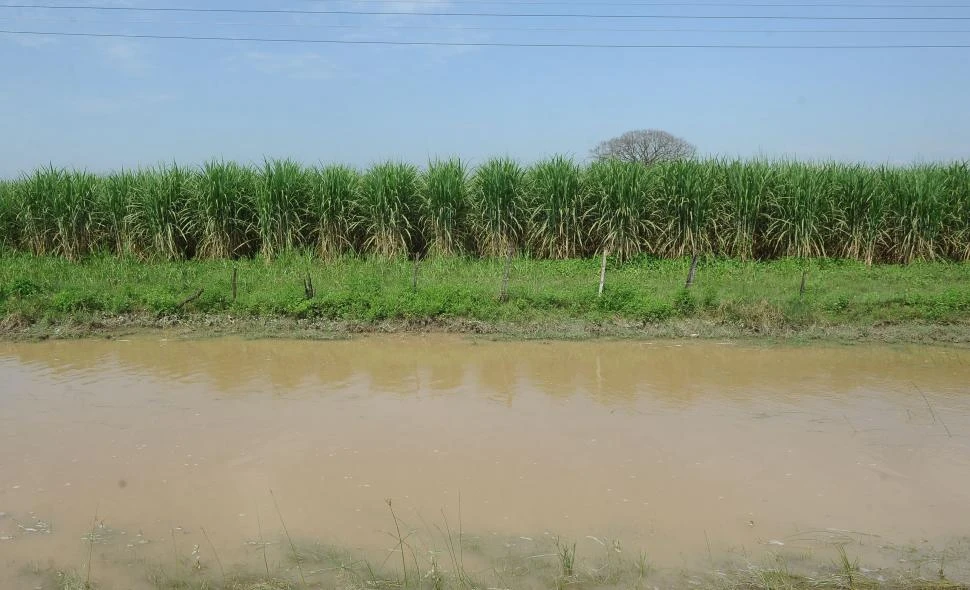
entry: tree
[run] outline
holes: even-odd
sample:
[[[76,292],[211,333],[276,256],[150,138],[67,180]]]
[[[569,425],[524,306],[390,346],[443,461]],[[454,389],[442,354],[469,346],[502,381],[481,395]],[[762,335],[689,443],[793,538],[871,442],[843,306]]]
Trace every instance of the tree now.
[[[590,152],[596,160],[608,160],[613,159],[628,162],[637,162],[648,166],[660,162],[694,158],[696,151],[696,147],[683,139],[661,130],[648,129],[629,131],[619,136],[600,143]]]

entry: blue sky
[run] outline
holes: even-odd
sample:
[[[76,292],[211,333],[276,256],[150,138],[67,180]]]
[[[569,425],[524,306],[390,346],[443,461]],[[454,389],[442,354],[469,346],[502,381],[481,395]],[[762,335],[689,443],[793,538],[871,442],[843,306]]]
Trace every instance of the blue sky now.
[[[633,128],[660,128],[690,140],[703,155],[900,162],[970,158],[970,49],[633,49],[364,46],[0,35],[0,176],[10,176],[49,163],[98,171],[173,161],[196,163],[213,157],[258,162],[265,157],[291,157],[306,162],[339,161],[362,166],[389,158],[423,163],[432,157],[458,155],[473,163],[494,155],[509,155],[526,162],[559,153],[585,158],[594,143]],[[455,17],[419,15],[324,15],[139,12],[0,8],[0,30],[360,40],[623,44],[741,44],[768,45],[970,44],[970,20],[829,21]],[[342,9],[418,13],[431,11],[681,15],[962,17],[970,19],[970,7],[932,8],[927,4],[958,4],[957,0],[863,0],[880,7],[845,7],[821,0],[788,1],[825,6],[738,7],[753,0],[686,6],[649,6],[645,0],[533,0],[533,4],[486,0],[229,1],[105,0],[73,2],[87,6]],[[811,29],[866,31],[846,33],[794,32]]]

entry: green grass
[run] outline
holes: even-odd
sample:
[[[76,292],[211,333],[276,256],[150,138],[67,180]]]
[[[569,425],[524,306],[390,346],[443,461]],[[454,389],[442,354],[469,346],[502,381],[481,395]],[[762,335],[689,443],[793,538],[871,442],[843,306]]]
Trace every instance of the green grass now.
[[[970,173],[970,162],[951,164],[946,170],[946,177],[944,183],[946,193],[943,200],[947,208],[943,215],[946,227],[942,230],[946,249],[946,256],[951,259],[962,260],[970,260],[970,182],[966,181]]]
[[[506,158],[489,160],[476,170],[472,179],[472,208],[474,212],[474,230],[479,250],[483,255],[501,256],[506,254],[510,248],[518,247],[524,234],[526,190],[526,172],[518,163]]]
[[[590,211],[590,233],[594,244],[616,254],[622,261],[647,250],[652,237],[650,231],[656,227],[655,221],[651,220],[646,196],[648,192],[648,170],[640,166],[632,166],[616,161],[601,161],[591,165],[586,172]]]
[[[565,321],[588,326],[623,324],[635,329],[687,320],[741,334],[795,334],[822,328],[925,325],[950,326],[970,338],[970,263],[915,263],[911,265],[868,265],[853,261],[791,259],[766,262],[702,259],[693,288],[683,289],[690,260],[639,257],[621,264],[611,258],[604,295],[598,298],[599,259],[539,260],[517,257],[512,262],[509,301],[498,301],[504,262],[463,257],[434,257],[420,264],[417,292],[412,291],[413,263],[406,260],[342,257],[327,263],[298,256],[237,261],[209,260],[144,263],[132,258],[93,257],[76,264],[59,257],[8,254],[0,258],[0,318],[18,318],[18,323],[49,324],[119,315],[221,314],[236,317],[288,318],[345,322],[370,325],[385,321],[430,323],[466,320],[491,324],[543,324],[553,328]],[[303,283],[308,271],[317,293],[307,300]],[[232,267],[238,268],[238,298],[231,300]],[[798,296],[803,269],[808,272],[806,295]],[[179,308],[180,303],[201,288],[203,295]]]
[[[89,173],[48,168],[37,171],[13,186],[13,190],[19,211],[16,217],[21,229],[20,233],[27,241],[22,246],[35,253],[60,255],[70,260],[77,260],[91,253],[99,232],[97,223],[99,179]]]
[[[834,229],[834,223],[830,216],[832,206],[835,202],[833,182],[833,174],[820,174],[814,169],[798,165],[790,165],[779,173],[780,181],[775,186],[769,206],[767,234],[769,238],[769,249],[783,256],[800,257],[822,257],[834,254],[831,250],[834,241],[826,234]]]
[[[190,238],[191,229],[202,227],[198,224],[187,224],[185,221],[189,207],[191,190],[189,171],[175,165],[170,167],[138,172],[136,185],[130,197],[130,231],[134,237],[135,251],[142,259],[161,259],[176,260],[188,257],[197,245],[198,237]]]
[[[360,174],[355,170],[346,166],[332,165],[319,169],[310,169],[309,176],[311,198],[309,224],[311,224],[309,246],[321,259],[329,259],[351,251],[357,242],[352,229],[352,217],[360,192]]]
[[[263,257],[270,259],[291,251],[307,243],[306,237],[310,224],[310,212],[314,203],[313,182],[310,172],[295,162],[287,160],[266,161],[257,183],[256,194],[256,217],[259,238]]]
[[[686,319],[747,333],[793,333],[840,326],[931,325],[966,326],[970,253],[970,164],[893,167],[753,161],[681,161],[650,167],[607,161],[584,166],[559,156],[525,167],[508,158],[490,159],[472,171],[458,160],[434,161],[425,168],[389,161],[363,171],[343,166],[308,167],[286,160],[269,160],[260,168],[215,160],[195,169],[173,165],[101,175],[49,167],[0,184],[0,313],[15,323],[62,322],[84,316],[212,313],[373,324],[386,321],[434,323],[461,320],[497,323],[654,326]],[[514,251],[509,301],[498,301],[506,254]],[[605,295],[596,297],[599,253],[610,254]],[[698,279],[691,291],[683,288],[691,255],[703,257]],[[239,269],[240,290],[234,301],[228,284],[233,266]],[[809,271],[808,292],[798,295],[802,271]],[[415,255],[422,258],[416,292],[413,287]],[[317,291],[308,300],[304,283],[308,274]],[[204,290],[200,298],[181,304],[198,289]]]
[[[190,192],[189,213],[186,217],[185,227],[188,234],[197,236],[197,255],[201,258],[228,258],[241,255],[250,243],[249,234],[252,228],[250,223],[255,195],[257,191],[255,175],[252,170],[232,162],[221,162],[213,161],[205,164],[199,173],[191,179],[195,186]],[[274,243],[272,239],[263,239],[264,247],[271,247]],[[272,174],[264,182],[272,182]]]
[[[870,264],[874,261],[880,244],[881,233],[884,226],[887,209],[887,200],[881,197],[879,175],[873,170],[858,166],[845,166],[836,169],[833,187],[836,211],[833,217],[833,225],[844,240],[842,247],[835,250],[834,255],[863,261]]]
[[[137,179],[136,174],[130,171],[123,170],[103,179],[103,184],[99,192],[96,207],[100,214],[102,241],[101,247],[113,252],[123,255],[131,255],[134,251],[134,239],[131,228],[131,197],[137,188]]]
[[[343,166],[307,167],[288,160],[269,160],[259,168],[216,160],[197,168],[170,165],[154,169],[97,175],[48,167],[0,184],[0,219],[5,247],[40,255],[60,255],[72,261],[102,253],[156,260],[240,258],[258,255],[270,259],[290,253],[313,252],[324,260],[355,252],[390,258],[416,255],[505,256],[511,248],[528,257],[554,259],[585,258],[606,250],[624,259],[646,253],[663,258],[678,258],[695,254],[751,259],[840,257],[872,264],[878,262],[908,263],[920,260],[970,261],[970,163],[932,164],[898,167],[821,163],[710,160],[669,162],[649,167],[612,161],[582,165],[560,156],[527,167],[507,158],[492,159],[471,170],[458,160],[434,161],[424,169],[398,162],[383,162],[363,171]]]
[[[584,185],[586,180],[584,170],[572,161],[562,157],[556,157],[550,160],[538,163],[530,169],[528,180],[529,193],[528,199],[530,238],[530,251],[541,257],[557,259],[574,258],[589,250],[585,245],[587,224],[589,192]]]
[[[761,162],[744,163],[740,162],[730,162],[723,171],[724,193],[727,197],[718,203],[717,219],[721,220],[716,231],[718,250],[743,260],[755,258],[755,247],[763,234],[765,221],[762,214],[765,204],[772,195],[777,174],[774,166]]]
[[[420,190],[418,169],[411,165],[392,162],[387,162],[373,167],[363,175],[358,204],[358,227],[364,237],[362,247],[367,253],[392,258],[403,256],[413,251],[419,243],[418,220],[420,209]]]
[[[7,181],[0,181],[0,248],[12,249],[21,243],[20,233],[22,225],[18,222],[17,215],[15,197],[15,187],[14,183]]]
[[[421,177],[422,203],[422,228],[427,239],[429,252],[442,255],[452,255],[460,253],[466,249],[468,234],[467,222],[468,208],[468,176],[467,167],[458,159],[431,162]]]
[[[712,251],[712,238],[716,235],[714,229],[714,206],[723,192],[723,184],[717,168],[706,163],[691,161],[679,161],[657,168],[658,172],[653,181],[653,206],[657,212],[658,224],[661,231],[653,241],[653,253],[657,255],[678,257]]]

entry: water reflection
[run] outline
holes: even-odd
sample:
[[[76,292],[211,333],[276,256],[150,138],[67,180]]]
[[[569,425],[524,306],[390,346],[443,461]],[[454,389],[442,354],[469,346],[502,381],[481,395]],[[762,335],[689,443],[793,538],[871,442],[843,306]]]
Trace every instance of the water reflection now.
[[[673,404],[688,404],[699,396],[724,396],[738,400],[766,394],[785,396],[840,395],[860,390],[907,389],[916,394],[914,385],[944,392],[959,390],[955,383],[970,382],[970,351],[958,349],[873,346],[785,347],[775,348],[704,342],[668,343],[609,342],[565,343],[473,341],[455,337],[423,337],[413,336],[326,342],[227,339],[175,342],[145,339],[0,345],[0,355],[36,368],[41,366],[52,379],[77,382],[119,374],[133,374],[169,382],[201,383],[223,395],[270,391],[280,395],[302,392],[324,393],[345,390],[353,383],[372,392],[404,396],[415,394],[444,394],[467,390],[511,405],[519,389],[537,390],[561,400],[582,394],[603,404],[624,404],[646,395]]]

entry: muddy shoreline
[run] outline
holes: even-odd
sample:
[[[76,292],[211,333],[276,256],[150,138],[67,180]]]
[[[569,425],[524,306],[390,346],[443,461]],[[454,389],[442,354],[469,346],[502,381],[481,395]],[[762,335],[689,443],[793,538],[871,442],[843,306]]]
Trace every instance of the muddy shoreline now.
[[[523,340],[537,339],[564,340],[625,339],[631,340],[696,338],[703,339],[728,339],[740,341],[924,344],[970,347],[970,323],[883,322],[875,325],[858,325],[852,324],[803,326],[731,324],[698,318],[675,319],[661,322],[641,322],[619,319],[612,321],[591,321],[567,318],[557,321],[485,321],[465,318],[401,319],[368,322],[337,320],[299,319],[280,316],[238,316],[230,314],[197,313],[165,316],[139,313],[135,314],[89,314],[33,322],[14,313],[0,319],[0,341],[16,342],[54,339],[115,338],[135,334],[167,333],[184,338],[239,336],[250,338],[282,338],[316,340],[331,340],[363,335],[396,334],[448,334],[478,336],[494,339]]]

